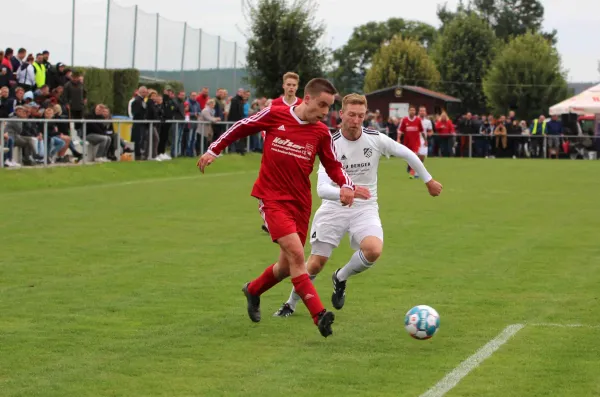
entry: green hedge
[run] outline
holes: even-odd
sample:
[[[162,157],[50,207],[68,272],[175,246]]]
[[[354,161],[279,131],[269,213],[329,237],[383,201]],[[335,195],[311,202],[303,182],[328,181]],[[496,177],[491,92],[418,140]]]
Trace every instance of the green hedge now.
[[[128,103],[132,96],[134,91],[140,84],[140,72],[136,69],[104,69],[88,67],[75,67],[74,69],[84,75],[85,87],[87,94],[88,101],[87,108],[89,112],[96,105],[101,103],[109,107],[113,115],[127,115],[127,111]],[[150,89],[154,89],[161,94],[167,86],[171,87],[176,93],[185,89],[183,83],[179,81],[144,82],[142,78],[142,82]]]
[[[115,69],[113,79],[114,105],[113,114],[122,115],[127,115],[128,103],[132,96],[136,88],[138,88],[139,84],[140,72],[136,69]]]
[[[184,86],[182,82],[178,81],[166,81],[162,82],[150,82],[143,84],[149,89],[153,89],[157,91],[158,93],[163,94],[165,88],[168,86],[173,90],[176,94],[184,90]]]
[[[96,104],[103,104],[109,107],[113,115],[127,115],[127,110],[128,102],[139,83],[139,71],[135,69],[104,69],[88,67],[75,67],[74,69],[84,75],[85,88],[87,92],[88,101],[87,106],[89,112]]]

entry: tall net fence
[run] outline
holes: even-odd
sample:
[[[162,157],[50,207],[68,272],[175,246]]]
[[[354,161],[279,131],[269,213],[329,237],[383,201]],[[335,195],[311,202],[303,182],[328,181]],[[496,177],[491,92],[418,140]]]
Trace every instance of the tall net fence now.
[[[33,54],[46,50],[50,51],[52,63],[62,62],[69,65],[114,68],[135,68],[147,72],[177,72],[244,67],[246,50],[243,45],[228,41],[199,27],[191,26],[184,22],[177,22],[143,10],[141,6],[122,6],[114,0],[53,0],[40,9],[38,2],[19,1],[20,15],[30,15],[41,12],[48,13],[48,21],[52,26],[51,30],[42,34],[34,30],[20,29],[17,21],[10,20],[4,21],[2,39],[5,46],[16,49],[23,47]]]
[[[241,68],[245,66],[246,49],[242,46],[181,22],[173,21],[155,14],[147,13],[136,6],[128,7],[122,6],[111,0],[99,0],[97,4],[104,8],[107,24],[105,43],[101,43],[106,49],[106,67],[113,68],[133,67],[141,70],[152,71],[175,71]],[[97,21],[98,13],[98,6],[93,6]],[[83,50],[77,47],[77,51]]]

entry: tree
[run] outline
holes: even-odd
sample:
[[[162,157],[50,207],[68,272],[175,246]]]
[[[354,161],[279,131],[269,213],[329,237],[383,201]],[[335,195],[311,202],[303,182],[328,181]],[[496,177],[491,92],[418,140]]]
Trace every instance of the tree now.
[[[504,114],[510,109],[516,111],[518,117],[531,119],[547,113],[550,106],[563,100],[568,97],[568,89],[566,79],[566,72],[562,69],[560,56],[555,48],[541,34],[527,33],[526,34],[512,39],[497,56],[484,80],[484,91],[491,108],[499,114]]]
[[[547,33],[542,32],[542,27],[545,10],[540,0],[473,0],[466,8],[461,0],[455,12],[449,11],[446,4],[438,8],[437,14],[442,24],[442,29],[458,15],[467,12],[474,12],[487,22],[492,28],[498,38],[506,42],[511,38],[517,36],[522,35],[529,31],[536,33],[540,33],[554,44],[556,40],[556,30]]]
[[[365,75],[372,61],[374,54],[378,51],[382,44],[389,42],[394,36],[399,34],[406,38],[411,38],[421,43],[424,47],[429,48],[435,40],[437,32],[433,26],[417,21],[408,21],[401,18],[391,18],[383,22],[371,22],[354,28],[352,35],[346,44],[333,53],[334,68],[332,75],[336,87],[342,92],[359,92],[363,87]]]
[[[281,95],[281,79],[284,73],[291,71],[298,73],[304,83],[315,77],[324,77],[323,69],[326,62],[326,51],[319,43],[325,31],[324,23],[316,20],[317,5],[311,0],[297,0],[291,3],[285,0],[247,0],[246,6],[249,12],[249,29],[247,61],[248,81],[256,90],[258,96],[275,97]],[[303,93],[302,84],[298,95]]]
[[[383,44],[373,58],[372,66],[367,73],[365,79],[364,91],[368,93],[375,90],[396,85],[396,84],[417,85],[428,88],[435,88],[440,79],[440,74],[424,48],[417,41],[409,39],[405,39],[398,35],[393,38],[389,43]]]
[[[433,53],[434,59],[443,81],[441,85],[443,92],[461,99],[464,110],[479,113],[485,112],[486,106],[486,101],[481,83],[491,64],[498,45],[498,42],[493,31],[486,22],[473,12],[458,15],[446,26],[443,32],[438,38]]]

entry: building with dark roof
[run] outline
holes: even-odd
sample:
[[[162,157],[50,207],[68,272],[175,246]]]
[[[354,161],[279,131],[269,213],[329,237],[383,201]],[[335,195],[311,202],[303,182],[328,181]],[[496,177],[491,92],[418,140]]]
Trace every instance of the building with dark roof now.
[[[461,100],[448,95],[421,87],[404,85],[398,85],[374,91],[365,95],[368,101],[368,108],[372,111],[379,110],[385,119],[389,118],[390,109],[394,109],[399,104],[413,105],[417,107],[422,106],[426,106],[428,114],[438,114],[444,111],[452,113],[453,106],[461,103]]]

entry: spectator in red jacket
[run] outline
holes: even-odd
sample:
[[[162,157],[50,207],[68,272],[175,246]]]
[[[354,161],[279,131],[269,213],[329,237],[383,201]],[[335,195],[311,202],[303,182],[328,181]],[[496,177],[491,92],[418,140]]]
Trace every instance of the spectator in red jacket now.
[[[209,99],[209,88],[207,87],[203,87],[200,93],[197,97],[197,99],[196,99],[200,106],[200,111],[201,111],[205,108],[206,104]]]
[[[436,123],[435,128],[438,135],[439,142],[439,146],[441,149],[441,155],[444,157],[450,157],[452,152],[452,148],[453,136],[455,135],[455,131],[453,123],[449,119],[446,113],[444,112]]]

